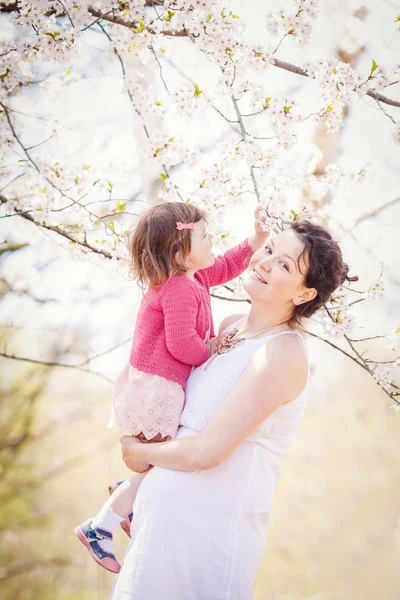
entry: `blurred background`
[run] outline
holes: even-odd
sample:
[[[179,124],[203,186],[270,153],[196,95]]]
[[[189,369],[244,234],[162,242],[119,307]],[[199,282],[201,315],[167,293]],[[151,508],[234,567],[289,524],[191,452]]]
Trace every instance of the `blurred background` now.
[[[109,417],[112,382],[128,358],[140,293],[124,265],[71,253],[57,236],[19,218],[0,218],[0,597],[4,600],[106,600],[114,577],[96,565],[78,543],[72,530],[106,500],[108,484],[129,475],[120,458],[119,435],[105,427]],[[291,449],[275,499],[268,532],[268,550],[256,584],[255,600],[398,600],[400,545],[399,413],[390,409],[392,402],[361,367],[322,340],[309,337],[311,368],[310,400],[299,435]],[[342,131],[329,135],[309,120],[302,129],[301,139],[289,159],[287,169],[311,165],[313,173],[325,163],[334,163],[349,171],[368,170],[368,177],[338,189],[325,208],[325,217],[364,291],[376,282],[383,268],[384,297],[357,306],[357,336],[387,335],[389,339],[369,341],[366,347],[376,360],[387,360],[393,332],[399,325],[400,277],[398,244],[400,151],[392,140],[392,124],[370,98],[349,108]],[[22,90],[13,101],[19,112],[38,116],[19,121],[25,139],[41,138],[42,117],[63,124],[67,132],[44,150],[67,160],[73,155],[108,172],[110,159],[117,196],[129,199],[133,214],[129,225],[134,225],[137,214],[156,201],[156,176],[143,157],[139,128],[121,87],[120,67],[108,55],[104,36],[92,29],[70,64],[75,78],[62,90],[50,83],[66,71],[55,65],[44,65],[42,76],[47,85]],[[309,46],[300,49],[288,38],[279,49],[278,58],[301,65],[312,58],[335,55],[369,73],[372,57],[379,63],[392,62],[399,45],[395,21],[400,5],[393,1],[346,2],[325,0]],[[307,79],[278,69],[267,72],[265,84],[282,97],[293,96],[305,105],[313,104],[315,89]],[[229,3],[246,23],[248,39],[265,41],[265,13],[285,3],[253,0]],[[202,146],[209,162],[216,141],[227,133],[216,117],[202,114],[180,125]],[[234,204],[226,219],[230,244],[251,234],[254,202]],[[201,72],[190,47],[177,46],[169,51],[189,75],[207,83],[208,71]],[[248,303],[212,299],[216,325],[226,314],[248,311]],[[5,40],[15,35],[8,13],[0,14],[0,31]],[[118,557],[122,557],[127,540],[122,532],[117,534]],[[397,85],[389,89],[391,97],[400,99]],[[398,121],[400,109],[387,109]],[[334,344],[347,349],[339,339]]]

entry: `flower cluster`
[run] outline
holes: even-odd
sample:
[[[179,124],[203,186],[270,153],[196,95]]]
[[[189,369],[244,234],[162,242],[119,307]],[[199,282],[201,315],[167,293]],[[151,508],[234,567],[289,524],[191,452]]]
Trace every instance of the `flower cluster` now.
[[[324,107],[321,113],[325,120],[328,131],[333,132],[338,131],[343,124],[343,112],[346,103],[354,99],[356,93],[360,96],[364,95],[368,89],[367,82],[363,80],[359,74],[348,64],[331,57],[330,59],[318,61],[314,63],[310,63],[306,66],[306,70],[310,78],[316,80],[318,84],[318,91],[324,102]]]
[[[303,121],[304,117],[297,109],[296,101],[292,99],[286,99],[283,103],[275,99],[270,100],[267,97],[266,102],[266,107],[267,113],[271,120],[274,136],[278,149],[287,150],[293,147],[297,140],[297,134],[294,125]]]
[[[297,41],[301,44],[307,43],[310,39],[313,29],[313,22],[317,19],[319,4],[318,0],[298,0],[300,1],[292,4],[292,10],[289,12],[286,6],[278,12],[269,12],[266,18],[266,25],[268,33],[276,37],[284,37],[288,35],[295,36]]]
[[[379,368],[374,371],[373,376],[376,381],[380,386],[389,391],[391,390],[391,385],[395,378],[395,369],[391,366],[385,366]]]
[[[174,92],[173,91],[171,109],[175,115],[181,118],[193,117],[209,107],[211,103],[211,98],[199,88],[196,84],[192,86],[187,84],[182,86]]]
[[[369,289],[367,293],[367,296],[372,299],[378,299],[382,297],[384,293],[385,289],[383,286],[381,281],[378,281],[378,282],[372,285]]]
[[[153,84],[146,84],[145,75],[138,71],[134,71],[126,75],[124,81],[124,86],[129,92],[132,103],[138,115],[145,121],[148,116],[157,115],[161,115],[165,112],[165,107],[163,103],[159,98],[155,87]]]

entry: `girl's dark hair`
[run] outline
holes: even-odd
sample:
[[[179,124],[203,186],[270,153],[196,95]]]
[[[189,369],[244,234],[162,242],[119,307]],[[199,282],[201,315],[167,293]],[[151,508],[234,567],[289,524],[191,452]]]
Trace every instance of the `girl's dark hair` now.
[[[346,281],[351,282],[358,281],[358,276],[348,276],[349,269],[348,265],[344,263],[340,247],[325,228],[305,220],[296,220],[289,226],[297,234],[304,244],[304,249],[298,260],[298,265],[302,256],[308,269],[305,275],[305,285],[310,288],[314,288],[318,291],[316,297],[310,301],[295,307],[292,318],[294,322],[299,323],[303,317],[308,318],[329,301],[334,291]]]
[[[142,215],[129,242],[129,246],[132,262],[132,274],[142,288],[155,288],[164,284],[171,275],[185,274],[184,260],[191,251],[191,229],[177,230],[177,223],[195,223],[206,219],[205,213],[194,205],[181,202],[167,202],[153,207]]]

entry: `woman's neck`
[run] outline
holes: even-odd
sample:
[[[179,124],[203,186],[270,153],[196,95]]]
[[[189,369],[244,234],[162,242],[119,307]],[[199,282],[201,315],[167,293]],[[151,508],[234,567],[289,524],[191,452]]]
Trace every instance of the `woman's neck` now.
[[[276,327],[278,331],[286,329],[289,327],[288,323],[292,317],[288,310],[282,310],[282,306],[276,309],[266,309],[265,304],[258,306],[253,303],[246,320],[240,328],[240,333],[249,336],[266,329]]]

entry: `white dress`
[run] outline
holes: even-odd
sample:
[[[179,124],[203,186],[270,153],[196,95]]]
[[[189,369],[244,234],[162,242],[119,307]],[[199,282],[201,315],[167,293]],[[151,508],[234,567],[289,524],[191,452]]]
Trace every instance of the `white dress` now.
[[[252,600],[252,588],[265,552],[266,532],[273,494],[282,470],[282,459],[291,444],[302,418],[306,402],[305,388],[298,398],[288,404],[279,406],[260,427],[221,465],[206,471],[182,472],[156,467],[151,470],[142,483],[133,507],[134,513],[131,530],[132,540],[126,552],[122,569],[115,582],[110,600]],[[193,370],[187,382],[186,401],[177,438],[195,435],[206,428],[231,391],[250,358],[264,342],[280,335],[297,335],[303,339],[299,333],[286,331],[257,339],[248,339],[232,350],[216,358],[205,371],[203,365]]]

